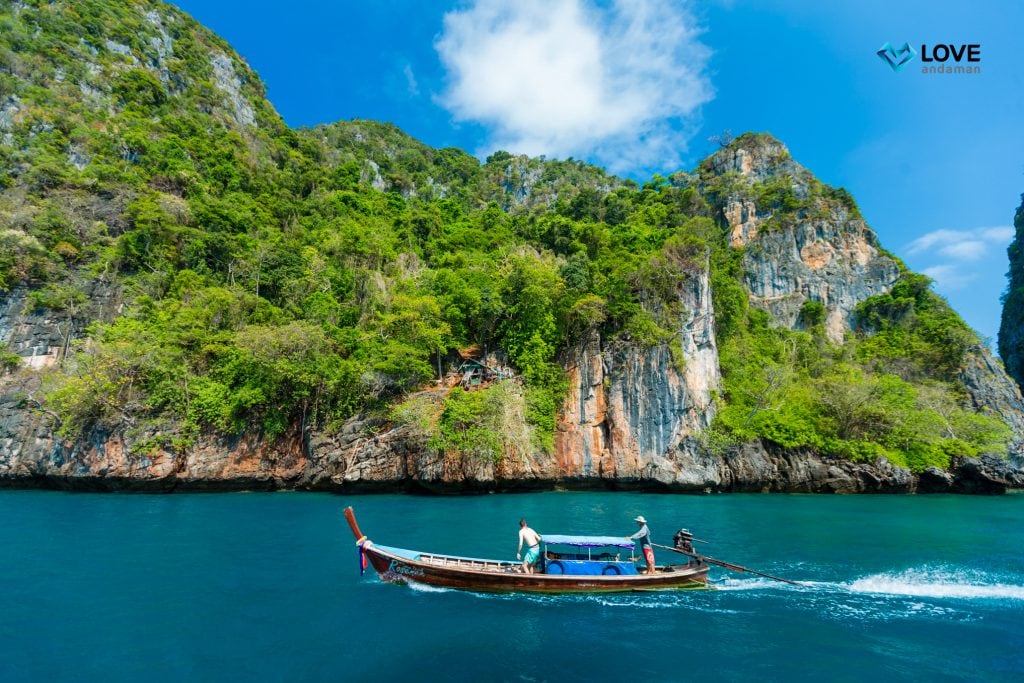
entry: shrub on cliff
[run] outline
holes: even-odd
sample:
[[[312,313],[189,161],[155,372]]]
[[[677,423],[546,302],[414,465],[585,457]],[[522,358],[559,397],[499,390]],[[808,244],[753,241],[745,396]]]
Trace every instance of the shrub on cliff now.
[[[444,400],[443,409],[435,426],[429,432],[428,446],[437,452],[450,453],[497,463],[507,456],[528,457],[533,448],[525,421],[525,403],[522,388],[515,382],[506,380],[482,389],[467,391],[457,388],[448,393]]]
[[[926,276],[907,273],[903,275],[889,293],[869,298],[857,307],[857,323],[861,334],[857,348],[859,357],[881,369],[887,368],[909,379],[919,379],[934,376],[953,381],[961,368],[965,353],[971,346],[979,343],[977,337],[945,301],[930,289],[931,280]]]

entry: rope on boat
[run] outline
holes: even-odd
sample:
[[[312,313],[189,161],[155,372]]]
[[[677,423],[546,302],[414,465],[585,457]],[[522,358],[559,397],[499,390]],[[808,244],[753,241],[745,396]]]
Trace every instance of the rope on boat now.
[[[364,534],[356,543],[357,547],[357,553],[360,576],[362,576],[367,568],[368,562],[365,555],[365,549],[374,544],[373,542],[367,539]]]

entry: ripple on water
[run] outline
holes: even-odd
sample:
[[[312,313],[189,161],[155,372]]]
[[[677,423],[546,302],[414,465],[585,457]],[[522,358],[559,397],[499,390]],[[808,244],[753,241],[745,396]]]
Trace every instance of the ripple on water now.
[[[591,604],[615,608],[654,609],[679,609],[699,611],[705,613],[740,614],[739,610],[720,608],[708,605],[705,599],[711,591],[651,591],[647,592],[602,594],[598,593],[563,594],[558,595],[507,593],[492,593],[458,590],[427,585],[410,581],[407,586],[418,593],[455,593],[472,596],[481,600],[504,601],[517,601],[545,605],[556,605]]]

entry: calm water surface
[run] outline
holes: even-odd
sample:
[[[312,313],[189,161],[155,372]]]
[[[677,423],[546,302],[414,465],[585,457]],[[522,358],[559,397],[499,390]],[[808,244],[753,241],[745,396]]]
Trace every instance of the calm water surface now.
[[[725,495],[695,496],[590,493],[555,493],[449,498],[299,494],[114,495],[0,491],[0,681],[42,680],[326,680],[645,681],[724,680],[1024,680],[1024,496],[958,497]],[[380,543],[458,554],[514,559],[518,518],[525,515],[540,533],[631,534],[637,513],[647,516],[656,542],[668,543],[680,525],[715,543],[702,549],[716,557],[810,583],[799,588],[713,568],[718,590],[601,596],[495,596],[382,584],[371,572],[360,579],[355,548],[340,511],[353,503],[364,531]]]

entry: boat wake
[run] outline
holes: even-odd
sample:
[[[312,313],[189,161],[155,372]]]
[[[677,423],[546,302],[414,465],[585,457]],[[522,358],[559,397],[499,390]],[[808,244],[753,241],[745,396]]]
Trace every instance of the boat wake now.
[[[425,593],[455,593],[460,592],[450,588],[434,586],[410,580],[406,580],[405,583],[413,591]]]
[[[851,592],[867,594],[935,598],[1024,600],[1024,586],[1003,583],[979,573],[944,569],[929,570],[928,568],[921,570],[914,569],[894,574],[876,574],[856,580],[846,585]]]
[[[791,586],[763,578],[751,578],[727,577],[716,583],[715,587],[724,591],[751,591],[764,590],[836,592],[869,595],[927,598],[1024,600],[1024,586],[1006,582],[980,572],[959,569],[924,567],[897,572],[874,574],[846,582],[802,581],[800,586]]]
[[[966,607],[965,601],[979,605],[1004,601],[1024,601],[1024,586],[977,571],[958,568],[925,566],[901,571],[874,574],[847,581],[803,581],[798,587],[758,577],[726,576],[716,581],[712,591],[659,591],[632,593],[551,595],[466,592],[408,581],[408,588],[420,593],[458,593],[471,595],[478,599],[567,605],[578,604],[593,604],[608,608],[697,610],[703,613],[739,614],[749,610],[748,599],[773,596],[787,600],[793,598],[818,613],[842,620],[884,620],[927,616],[970,621],[977,617],[973,609]],[[730,601],[729,595],[742,602]]]
[[[697,611],[702,613],[739,614],[740,610],[712,606],[702,599],[706,597],[706,591],[694,591],[655,591],[628,593],[598,594],[590,593],[553,595],[472,593],[477,597],[484,599],[505,601],[528,602],[537,604],[566,606],[573,605],[596,605],[607,608],[648,609],[685,609]]]
[[[728,577],[717,580],[714,584],[714,588],[723,591],[747,591],[782,588],[780,589],[795,588],[792,586],[768,579],[762,578],[741,578]]]
[[[828,619],[869,622],[909,619],[939,619],[948,621],[969,622],[978,619],[989,606],[1024,600],[1024,585],[1019,585],[1019,576],[994,575],[974,570],[944,566],[925,566],[903,570],[868,575],[846,581],[804,581],[797,587],[760,578],[726,577],[717,586],[725,597],[740,601],[783,600],[796,609],[808,609]]]

